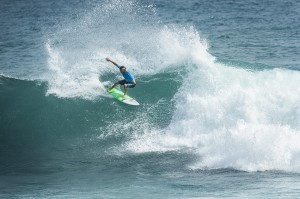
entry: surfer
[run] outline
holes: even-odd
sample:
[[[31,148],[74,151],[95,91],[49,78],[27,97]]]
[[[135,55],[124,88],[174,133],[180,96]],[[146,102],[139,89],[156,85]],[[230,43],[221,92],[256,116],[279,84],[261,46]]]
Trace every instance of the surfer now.
[[[128,88],[134,88],[136,86],[136,82],[134,76],[130,73],[129,69],[128,71],[124,65],[120,66],[115,62],[110,59],[111,58],[106,58],[107,61],[112,63],[113,64],[117,67],[118,67],[120,71],[124,78],[124,79],[117,82],[111,87],[108,89],[110,90],[112,89],[119,84],[124,86],[124,93],[123,97],[124,99],[127,93]]]

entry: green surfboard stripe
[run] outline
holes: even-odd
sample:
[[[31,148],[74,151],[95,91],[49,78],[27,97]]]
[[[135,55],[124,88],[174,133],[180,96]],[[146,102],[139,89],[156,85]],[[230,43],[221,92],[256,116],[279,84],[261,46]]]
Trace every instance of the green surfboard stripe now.
[[[124,99],[122,98],[124,94],[123,92],[115,88],[114,88],[110,90],[108,89],[107,91],[115,98],[120,101],[122,101],[128,99],[132,99],[130,96],[126,95]]]

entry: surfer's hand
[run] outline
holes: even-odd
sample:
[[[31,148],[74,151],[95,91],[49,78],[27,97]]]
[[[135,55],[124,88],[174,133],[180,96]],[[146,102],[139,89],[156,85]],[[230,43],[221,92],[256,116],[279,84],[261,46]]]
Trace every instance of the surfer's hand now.
[[[108,58],[106,58],[106,61],[112,61]]]

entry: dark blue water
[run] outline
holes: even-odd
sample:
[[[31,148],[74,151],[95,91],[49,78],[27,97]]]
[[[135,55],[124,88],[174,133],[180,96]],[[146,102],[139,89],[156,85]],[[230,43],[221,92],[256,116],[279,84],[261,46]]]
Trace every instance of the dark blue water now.
[[[249,1],[179,1],[175,0],[131,1],[116,0],[112,1],[11,1],[1,0],[0,5],[0,198],[228,198],[298,198],[300,194],[300,103],[300,59],[300,24],[300,5],[298,1],[253,0]],[[104,87],[120,79],[120,75],[113,65],[105,61],[106,56],[131,69],[137,80],[137,86],[128,93],[142,104],[137,107],[128,106],[110,98]]]

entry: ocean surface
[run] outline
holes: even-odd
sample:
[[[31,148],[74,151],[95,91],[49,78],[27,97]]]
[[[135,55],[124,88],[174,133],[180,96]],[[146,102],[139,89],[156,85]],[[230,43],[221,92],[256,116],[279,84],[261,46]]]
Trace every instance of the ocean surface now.
[[[300,198],[300,0],[249,0],[245,1],[229,0],[187,0],[85,0],[0,0],[0,198],[109,198],[155,198],[169,199],[212,198]],[[121,79],[121,75],[115,66],[105,61],[106,57],[128,67],[136,78],[137,86],[128,93],[142,104],[137,107],[123,104],[110,97],[104,88]]]

